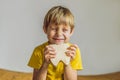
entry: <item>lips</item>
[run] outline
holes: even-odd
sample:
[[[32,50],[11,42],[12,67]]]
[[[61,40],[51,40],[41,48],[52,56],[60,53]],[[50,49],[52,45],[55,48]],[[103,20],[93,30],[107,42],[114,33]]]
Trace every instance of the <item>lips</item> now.
[[[61,38],[53,38],[55,44],[60,44],[64,43],[65,39]]]
[[[52,38],[55,40],[65,40],[62,38]]]

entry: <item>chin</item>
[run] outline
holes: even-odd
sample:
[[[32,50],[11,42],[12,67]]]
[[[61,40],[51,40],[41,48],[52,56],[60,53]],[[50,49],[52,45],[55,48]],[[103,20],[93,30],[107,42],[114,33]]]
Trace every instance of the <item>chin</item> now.
[[[57,43],[57,45],[65,43],[66,42],[55,42],[56,45]]]

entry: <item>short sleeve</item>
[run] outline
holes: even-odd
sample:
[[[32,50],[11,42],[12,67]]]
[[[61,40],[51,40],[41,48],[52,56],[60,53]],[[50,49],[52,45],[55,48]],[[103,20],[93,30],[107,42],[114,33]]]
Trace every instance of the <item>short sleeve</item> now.
[[[34,50],[32,55],[28,63],[28,67],[29,66],[33,68],[38,69],[41,67],[43,60],[42,54],[42,50],[38,47],[37,46]]]
[[[75,57],[70,63],[73,69],[79,70],[83,69],[81,56],[80,49],[78,47],[76,51],[76,56]]]

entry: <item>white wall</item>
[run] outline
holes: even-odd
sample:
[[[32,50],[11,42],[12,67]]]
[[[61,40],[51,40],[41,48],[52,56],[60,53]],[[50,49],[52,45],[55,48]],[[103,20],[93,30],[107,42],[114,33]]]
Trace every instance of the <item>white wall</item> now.
[[[100,74],[118,71],[120,71],[120,57],[119,59],[120,53],[120,0],[0,0],[0,68],[4,68],[13,70],[22,71],[26,71],[28,72],[32,70],[31,68],[27,67],[27,63],[30,57],[35,46],[36,46],[42,43],[47,40],[45,35],[42,30],[42,25],[43,19],[46,13],[52,6],[57,5],[63,5],[71,9],[75,17],[75,32],[73,36],[72,37],[71,42],[78,44],[81,49],[81,51],[83,62],[84,70],[80,71],[79,70],[79,74]]]

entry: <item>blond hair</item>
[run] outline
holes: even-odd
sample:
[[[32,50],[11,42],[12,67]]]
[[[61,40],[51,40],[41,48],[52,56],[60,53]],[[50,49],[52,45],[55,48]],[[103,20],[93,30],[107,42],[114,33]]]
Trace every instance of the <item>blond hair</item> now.
[[[69,25],[71,28],[72,30],[74,27],[74,17],[70,10],[67,8],[60,6],[56,6],[52,8],[47,12],[47,13],[44,19],[44,24],[43,25],[47,30],[47,27],[51,24],[59,25],[62,24]]]

